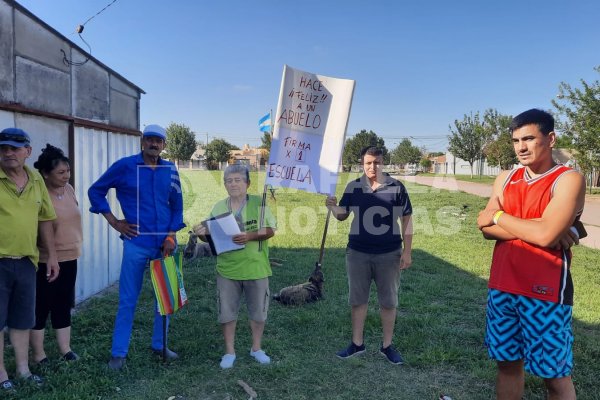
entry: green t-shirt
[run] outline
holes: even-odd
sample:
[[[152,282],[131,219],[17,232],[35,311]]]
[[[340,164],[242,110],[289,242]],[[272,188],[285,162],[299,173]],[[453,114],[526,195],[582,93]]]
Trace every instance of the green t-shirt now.
[[[40,174],[36,171],[25,166],[29,179],[22,193],[18,196],[15,184],[0,167],[0,257],[6,256],[17,257],[28,257],[37,267],[39,252],[37,247],[38,227],[38,222],[56,219],[56,214],[44,182]]]
[[[217,272],[224,277],[233,280],[251,280],[262,279],[272,275],[272,271],[270,266],[267,241],[263,241],[262,250],[259,250],[259,241],[248,241],[243,249],[223,253],[217,256]],[[239,216],[242,225],[241,230],[248,232],[257,231],[261,212],[261,198],[258,196],[248,195],[248,199],[246,204],[242,209]],[[211,218],[230,211],[227,198],[216,203],[211,212]],[[262,227],[276,228],[276,221],[269,208],[265,204],[264,217]]]

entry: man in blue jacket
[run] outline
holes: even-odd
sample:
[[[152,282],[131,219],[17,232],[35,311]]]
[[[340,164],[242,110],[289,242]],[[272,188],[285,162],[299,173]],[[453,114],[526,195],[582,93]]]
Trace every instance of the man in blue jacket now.
[[[119,288],[119,304],[115,322],[112,345],[112,356],[108,364],[111,369],[118,370],[123,368],[128,350],[136,304],[142,285],[144,273],[150,260],[158,258],[173,251],[176,246],[176,232],[185,226],[183,222],[183,202],[178,173],[173,163],[162,159],[160,155],[166,144],[166,130],[159,125],[149,125],[144,129],[142,141],[142,152],[136,155],[125,157],[117,161],[89,188],[88,193],[91,205],[90,211],[104,216],[112,228],[119,232],[124,242]],[[155,354],[162,354],[163,342],[162,317],[156,311],[154,323],[151,349]],[[106,197],[110,188],[115,188],[118,200],[125,218],[120,220],[112,213]],[[177,359],[177,354],[167,348],[167,359]]]

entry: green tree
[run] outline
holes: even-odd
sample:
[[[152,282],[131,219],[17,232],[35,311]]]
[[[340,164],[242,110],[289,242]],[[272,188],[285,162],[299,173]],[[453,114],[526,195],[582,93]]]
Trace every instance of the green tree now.
[[[361,130],[361,131],[352,137],[346,140],[342,156],[342,162],[345,170],[350,170],[352,166],[360,163],[360,152],[366,147],[373,146],[381,148],[383,152],[384,163],[389,163],[390,158],[384,140],[372,131]]]
[[[423,156],[422,151],[417,147],[413,145],[409,139],[403,139],[400,143],[391,153],[391,162],[394,164],[398,164],[402,165],[409,164],[416,164],[420,161]]]
[[[238,149],[237,147],[223,139],[213,139],[206,147],[205,151],[207,166],[210,169],[218,169],[219,163],[228,161],[230,157],[230,151]]]
[[[445,152],[431,152],[430,154],[429,152],[429,157],[436,157],[445,155]]]
[[[166,142],[166,150],[168,158],[175,161],[182,160],[188,161],[196,150],[197,146],[195,135],[190,128],[183,124],[170,123],[166,130],[167,137]]]
[[[557,127],[572,141],[572,147],[575,151],[574,156],[583,174],[589,177],[594,170],[600,168],[600,82],[596,80],[590,84],[581,78],[581,88],[573,88],[568,83],[562,82],[559,86],[558,100],[552,100],[552,104],[557,109],[558,115]],[[600,65],[594,69],[600,73]],[[595,182],[593,186],[598,186],[600,182]]]
[[[266,160],[268,160],[270,155],[270,150],[272,141],[272,137],[270,132],[264,132],[263,136],[261,138],[261,144],[258,148],[267,150],[264,156]]]
[[[462,121],[456,120],[454,122],[455,127],[449,126],[451,134],[448,136],[449,142],[449,146],[448,150],[455,156],[468,162],[471,168],[471,177],[473,177],[473,165],[476,160],[482,160],[484,156],[483,150],[490,140],[490,131],[485,129],[480,119],[479,111],[478,113],[467,115],[465,114]]]
[[[513,116],[500,114],[496,109],[487,109],[484,114],[484,119],[483,126],[490,141],[484,148],[484,153],[490,166],[498,166],[503,170],[511,169],[513,165],[518,163],[512,142],[512,135],[510,131],[510,124]]]
[[[557,134],[556,139],[555,147],[559,149],[572,149],[573,147],[573,143],[572,138],[567,135],[563,134]]]
[[[498,166],[503,170],[507,170],[512,168],[512,166],[518,163],[512,141],[512,135],[508,132],[502,132],[495,140],[485,147],[484,153],[489,166]]]
[[[419,163],[422,168],[424,172],[429,172],[431,168],[432,164],[432,161],[429,159],[425,157],[423,157],[420,161]]]
[[[261,146],[260,144],[259,148],[270,150],[272,139],[271,133],[267,132],[264,132],[263,136],[261,138]]]

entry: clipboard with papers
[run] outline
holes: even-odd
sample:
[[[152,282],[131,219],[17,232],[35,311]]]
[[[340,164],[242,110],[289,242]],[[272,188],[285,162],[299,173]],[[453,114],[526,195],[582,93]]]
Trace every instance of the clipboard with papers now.
[[[213,253],[218,255],[225,252],[239,250],[245,248],[245,245],[240,245],[233,242],[232,238],[237,234],[241,233],[240,227],[232,213],[228,212],[203,221],[202,224],[205,225],[209,232],[207,239]]]

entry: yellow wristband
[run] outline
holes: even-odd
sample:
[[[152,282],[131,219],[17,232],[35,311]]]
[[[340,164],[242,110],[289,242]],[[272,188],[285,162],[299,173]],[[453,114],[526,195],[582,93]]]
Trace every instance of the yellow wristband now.
[[[504,212],[503,210],[499,210],[495,212],[493,218],[493,223],[497,226],[500,216],[505,213]]]

